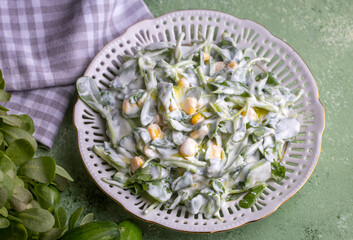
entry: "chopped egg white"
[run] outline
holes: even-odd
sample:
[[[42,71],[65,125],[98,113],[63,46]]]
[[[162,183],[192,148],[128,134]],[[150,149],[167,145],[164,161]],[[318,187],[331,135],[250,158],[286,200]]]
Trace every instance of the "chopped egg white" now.
[[[191,138],[187,138],[183,144],[182,144],[180,148],[180,152],[183,156],[187,157],[191,157],[195,155],[197,151],[198,146],[197,142],[193,139]]]

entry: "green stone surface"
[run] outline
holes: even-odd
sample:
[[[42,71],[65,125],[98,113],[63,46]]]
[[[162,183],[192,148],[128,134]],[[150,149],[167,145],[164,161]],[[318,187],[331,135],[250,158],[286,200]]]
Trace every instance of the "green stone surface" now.
[[[321,155],[317,166],[309,180],[299,192],[284,204],[274,213],[260,221],[248,224],[237,229],[220,233],[206,234],[198,234],[182,233],[166,229],[162,227],[136,219],[136,221],[143,231],[144,239],[253,239],[353,239],[353,146],[353,126],[352,122],[353,116],[353,67],[352,63],[353,51],[353,1],[349,0],[315,0],[285,1],[273,0],[269,1],[229,0],[145,0],[147,5],[155,17],[171,11],[186,9],[209,9],[223,11],[240,18],[247,18],[255,21],[266,27],[270,32],[289,43],[302,57],[312,72],[317,82],[321,99],[326,111],[326,129],[324,134]],[[127,213],[116,203],[100,191],[90,178],[83,165],[78,149],[75,130],[72,119],[73,106],[77,97],[76,95],[72,100],[60,129],[53,148],[49,150],[41,150],[41,154],[49,154],[55,157],[58,163],[69,171],[75,181],[62,195],[62,204],[70,213],[80,206],[84,207],[86,213],[93,212],[97,219],[118,221],[134,217]]]

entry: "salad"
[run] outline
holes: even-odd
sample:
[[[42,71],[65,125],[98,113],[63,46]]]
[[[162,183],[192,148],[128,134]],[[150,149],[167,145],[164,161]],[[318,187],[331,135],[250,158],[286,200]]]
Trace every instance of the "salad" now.
[[[237,48],[234,40],[224,35],[220,42],[214,44],[211,33],[206,37],[187,45],[181,44],[185,34],[181,33],[176,43],[164,42],[155,42],[143,48],[138,46],[134,55],[123,56],[124,63],[120,67],[117,75],[111,82],[107,89],[102,90],[98,88],[95,80],[87,76],[77,79],[77,88],[80,98],[91,108],[98,113],[106,120],[107,132],[110,141],[93,147],[93,151],[115,169],[116,173],[110,178],[102,179],[108,184],[131,190],[135,194],[144,194],[155,202],[145,210],[146,214],[162,203],[165,209],[174,209],[179,205],[184,205],[189,213],[194,214],[202,213],[206,218],[215,217],[221,218],[219,211],[225,202],[242,197],[238,205],[243,208],[249,208],[254,205],[266,186],[266,182],[272,179],[283,180],[286,170],[281,161],[286,142],[293,140],[300,130],[301,124],[290,112],[291,107],[301,97],[303,90],[293,92],[280,85],[272,73],[264,71],[257,63],[270,61],[266,58],[257,57],[255,51],[250,48],[241,50]]]

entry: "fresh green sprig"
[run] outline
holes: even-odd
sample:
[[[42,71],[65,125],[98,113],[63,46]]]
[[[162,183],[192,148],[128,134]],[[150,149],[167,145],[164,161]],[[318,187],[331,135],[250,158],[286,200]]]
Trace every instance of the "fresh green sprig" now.
[[[0,235],[7,239],[35,239],[40,238],[53,231],[55,223],[55,209],[60,201],[60,196],[58,185],[55,181],[55,176],[58,175],[67,180],[73,181],[69,174],[61,167],[56,165],[55,160],[49,156],[35,157],[35,153],[37,149],[37,143],[32,135],[34,131],[34,125],[32,119],[27,115],[7,115],[8,109],[0,105],[0,200]],[[4,90],[5,84],[0,70],[0,101],[9,101],[12,95]],[[57,237],[61,237],[58,232]]]
[[[38,146],[36,141],[32,135],[34,132],[34,125],[30,116],[26,115],[7,115],[8,109],[0,105],[0,238],[3,240],[39,239],[46,240],[53,240],[61,238],[66,232],[80,226],[81,234],[87,234],[87,231],[94,225],[87,225],[95,220],[93,214],[89,213],[79,222],[83,209],[79,208],[75,211],[67,222],[67,214],[64,208],[60,206],[60,191],[64,190],[68,184],[68,181],[74,181],[65,169],[55,163],[55,159],[49,156],[34,157]],[[8,102],[11,98],[11,94],[4,90],[5,83],[0,69],[0,102]],[[134,224],[124,223],[122,227],[117,227],[118,231],[124,228],[125,233],[121,235],[126,237],[117,239],[135,239],[128,236],[134,236],[129,229],[129,225],[134,229],[139,228]],[[141,231],[135,233],[142,239]],[[90,234],[90,237],[94,237],[94,234]]]

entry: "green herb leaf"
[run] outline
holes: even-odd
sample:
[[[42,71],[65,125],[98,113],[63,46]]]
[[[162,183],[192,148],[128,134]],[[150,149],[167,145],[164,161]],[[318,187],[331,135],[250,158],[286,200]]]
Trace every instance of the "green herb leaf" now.
[[[56,165],[55,161],[52,157],[48,156],[41,156],[43,157],[34,158],[30,160],[21,166],[18,170],[18,175],[26,176],[27,177],[32,178],[32,179],[45,184],[48,184],[54,180],[55,175]]]
[[[68,185],[68,180],[65,178],[61,176],[56,174],[54,180],[55,185],[56,183],[56,188],[60,191],[65,191],[63,190],[67,189]]]
[[[3,90],[5,86],[5,81],[4,81],[2,72],[0,69],[0,89],[2,89]]]
[[[280,85],[278,81],[273,77],[273,73],[271,72],[269,73],[268,74],[267,84],[273,85],[276,86]]]
[[[93,150],[96,154],[109,163],[109,164],[117,169],[125,169],[127,168],[127,164],[122,160],[121,155],[116,152],[116,150],[108,145],[103,146],[99,146],[95,145],[93,148]]]
[[[0,130],[0,144],[1,146],[4,140],[4,135]],[[1,150],[3,150],[2,148]]]
[[[4,229],[0,229],[0,233],[1,239],[10,240],[25,240],[28,238],[28,234],[26,229],[22,223],[12,222],[11,223],[9,227]]]
[[[8,102],[11,98],[11,94],[2,89],[0,89],[0,102]]]
[[[168,201],[171,197],[172,195],[172,191],[171,191],[169,182],[165,179],[160,179],[162,180],[157,180],[149,182],[143,182],[143,188],[149,195],[155,199],[160,202],[164,202]]]
[[[25,183],[24,182],[21,178],[16,175],[13,179],[14,181],[14,185],[16,186],[25,187]]]
[[[68,180],[73,182],[74,181],[67,171],[65,169],[58,165],[56,165],[56,174],[67,179]]]
[[[94,214],[92,213],[88,213],[88,214],[84,216],[80,224],[80,226],[94,221]]]
[[[7,155],[0,151],[0,170],[5,174],[6,174],[12,178],[14,178],[16,170],[16,166],[15,165]],[[1,183],[1,178],[0,181]]]
[[[4,206],[0,208],[0,215],[5,216],[3,217],[8,217],[8,211],[6,207]]]
[[[233,201],[239,199],[239,198],[241,195],[241,193],[237,193],[228,195],[227,194],[226,201]]]
[[[8,192],[4,187],[0,186],[0,207],[4,208],[3,207],[8,198]]]
[[[285,177],[286,169],[282,162],[279,161],[275,161],[271,163],[271,174],[274,179],[279,181],[283,179]]]
[[[9,126],[14,126],[18,127],[20,126],[22,122],[21,119],[17,118],[17,116],[15,115],[0,115],[0,118],[4,120],[2,121],[6,124],[11,125]]]
[[[218,179],[214,179],[216,180],[212,181],[212,186],[215,191],[215,192],[220,193],[224,193],[225,191],[225,189],[223,183]]]
[[[138,194],[142,192],[143,190],[142,186],[140,185],[142,184],[139,184],[135,182],[135,183],[132,184],[130,190],[133,194]]]
[[[66,224],[67,217],[66,216],[66,212],[64,208],[60,206],[56,209],[54,216],[55,220],[55,222],[54,227],[57,228],[64,228]]]
[[[268,78],[268,72],[263,72],[261,73],[257,75],[256,74],[255,81],[258,81],[266,78],[267,76]]]
[[[142,168],[138,168],[136,172],[134,174],[133,178],[137,180],[144,181],[148,181],[157,180],[166,177],[167,171],[164,167],[160,166],[159,164],[154,162],[150,162],[148,165]],[[155,173],[154,175],[152,174]]]
[[[73,230],[71,229],[75,228],[76,224],[78,221],[78,220],[80,217],[83,211],[83,208],[81,207],[77,209],[71,216],[69,220],[69,230]]]
[[[51,189],[54,196],[54,200],[56,204],[59,204],[61,199],[60,193],[58,189],[54,186],[52,185],[47,186]]]
[[[239,206],[243,208],[249,208],[253,206],[255,204],[262,193],[266,185],[261,185],[261,186],[251,189],[243,198],[243,199],[239,201]]]
[[[66,228],[53,228],[48,231],[49,232],[41,233],[39,236],[39,240],[55,240],[60,238],[66,230]]]
[[[53,192],[47,185],[41,184],[37,184],[34,186],[33,193],[34,193],[36,197],[38,202],[42,208],[47,209],[54,203],[54,197],[55,197]]]
[[[6,202],[12,195],[14,191],[14,185],[15,187],[14,181],[9,175],[4,173],[0,170],[0,207],[3,207]],[[1,162],[1,158],[0,160]]]
[[[98,112],[102,112],[103,111],[101,94],[95,80],[90,77],[86,76],[82,77],[80,77],[76,82],[76,87],[81,99],[89,106],[93,109]]]
[[[33,136],[28,132],[20,128],[12,126],[11,126],[4,125],[0,127],[0,130],[4,133],[6,142],[9,144],[11,144],[14,140],[19,139],[24,139],[28,141],[33,147],[36,151],[37,147],[37,143]]]
[[[20,119],[21,121],[21,123],[19,127],[24,130],[30,133],[31,134],[33,134],[35,130],[35,127],[32,119],[29,115],[25,114],[21,114],[23,115],[17,115],[16,117]]]
[[[10,221],[4,217],[0,216],[0,229],[5,228],[6,228],[10,225]]]
[[[118,224],[120,233],[120,240],[141,240],[143,239],[141,229],[137,226],[138,225],[130,220],[124,220]]]
[[[10,225],[13,225],[13,231],[12,238],[10,239],[22,240],[26,240],[28,238],[28,234],[27,230],[24,225],[25,224],[19,223],[13,223]]]
[[[30,191],[23,187],[19,186],[15,186],[12,196],[8,200],[11,205],[17,212],[21,212],[25,210],[28,205],[29,204],[30,204],[33,199],[33,197]]]
[[[9,214],[7,218],[11,221],[19,223],[23,223],[24,222],[20,219],[14,216],[10,215]]]
[[[30,142],[25,139],[17,139],[12,142],[11,142],[6,150],[6,155],[17,165],[15,166],[19,166],[30,160],[34,155],[35,154],[35,150]]]
[[[6,112],[10,110],[4,107],[5,106],[0,105],[0,111]]]
[[[29,229],[36,232],[46,232],[48,231],[54,226],[55,220],[53,216],[49,211],[39,208],[32,208],[30,209],[24,210],[23,212],[19,213],[17,213],[18,218],[22,220],[25,226]]]

